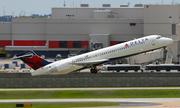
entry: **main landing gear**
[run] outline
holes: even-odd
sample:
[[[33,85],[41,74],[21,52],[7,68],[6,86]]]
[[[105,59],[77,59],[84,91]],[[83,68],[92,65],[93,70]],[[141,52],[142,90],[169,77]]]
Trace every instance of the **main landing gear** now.
[[[97,71],[96,67],[92,67],[90,71],[92,73],[97,73]]]

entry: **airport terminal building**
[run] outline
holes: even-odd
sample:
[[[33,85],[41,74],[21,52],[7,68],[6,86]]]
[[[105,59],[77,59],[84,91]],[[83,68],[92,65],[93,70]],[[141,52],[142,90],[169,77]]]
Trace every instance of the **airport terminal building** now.
[[[91,7],[87,4],[81,4],[81,7],[62,7],[52,8],[52,16],[47,18],[13,18],[11,22],[0,22],[0,45],[1,49],[5,48],[7,57],[11,57],[15,54],[29,50],[34,50],[39,54],[43,54],[49,57],[55,57],[56,54],[60,54],[65,58],[69,53],[86,52],[95,49],[99,47],[105,47],[113,45],[145,36],[150,35],[161,35],[165,37],[173,38],[174,43],[168,47],[168,51],[171,51],[173,55],[173,63],[179,63],[179,54],[180,50],[179,46],[180,40],[180,5],[135,5],[135,7],[129,7],[125,5],[116,8],[112,7],[108,4],[104,4],[102,7],[94,8]]]

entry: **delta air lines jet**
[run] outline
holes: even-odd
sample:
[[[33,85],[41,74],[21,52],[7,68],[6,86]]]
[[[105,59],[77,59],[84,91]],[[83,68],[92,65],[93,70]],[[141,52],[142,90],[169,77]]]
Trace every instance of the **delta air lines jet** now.
[[[112,46],[97,50],[83,54],[69,58],[54,62],[49,62],[39,57],[35,52],[31,51],[25,52],[21,54],[16,55],[13,59],[20,59],[36,71],[30,73],[33,76],[37,75],[52,74],[64,74],[69,73],[75,71],[79,71],[86,68],[90,68],[91,73],[97,73],[96,65],[97,66],[101,64],[127,57],[128,57],[142,53],[143,53],[157,49],[162,48],[164,48],[169,45],[173,43],[173,40],[169,38],[162,37],[159,35],[149,35],[151,36],[141,37],[143,38],[136,39],[126,42]]]

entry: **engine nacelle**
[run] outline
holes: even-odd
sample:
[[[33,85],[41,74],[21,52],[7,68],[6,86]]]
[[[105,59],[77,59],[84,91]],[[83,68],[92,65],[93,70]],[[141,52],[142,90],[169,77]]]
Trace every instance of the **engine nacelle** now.
[[[57,67],[55,66],[51,68],[49,68],[49,72],[52,73],[58,72]]]
[[[49,70],[48,68],[40,68],[38,69],[33,72],[31,72],[31,74],[32,76],[41,75],[47,74]]]

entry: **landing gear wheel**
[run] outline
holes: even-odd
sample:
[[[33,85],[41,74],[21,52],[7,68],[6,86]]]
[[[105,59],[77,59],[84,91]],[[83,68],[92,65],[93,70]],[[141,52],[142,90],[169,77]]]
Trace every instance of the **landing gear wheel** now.
[[[91,68],[90,72],[93,73],[97,73],[97,69],[95,68]]]

